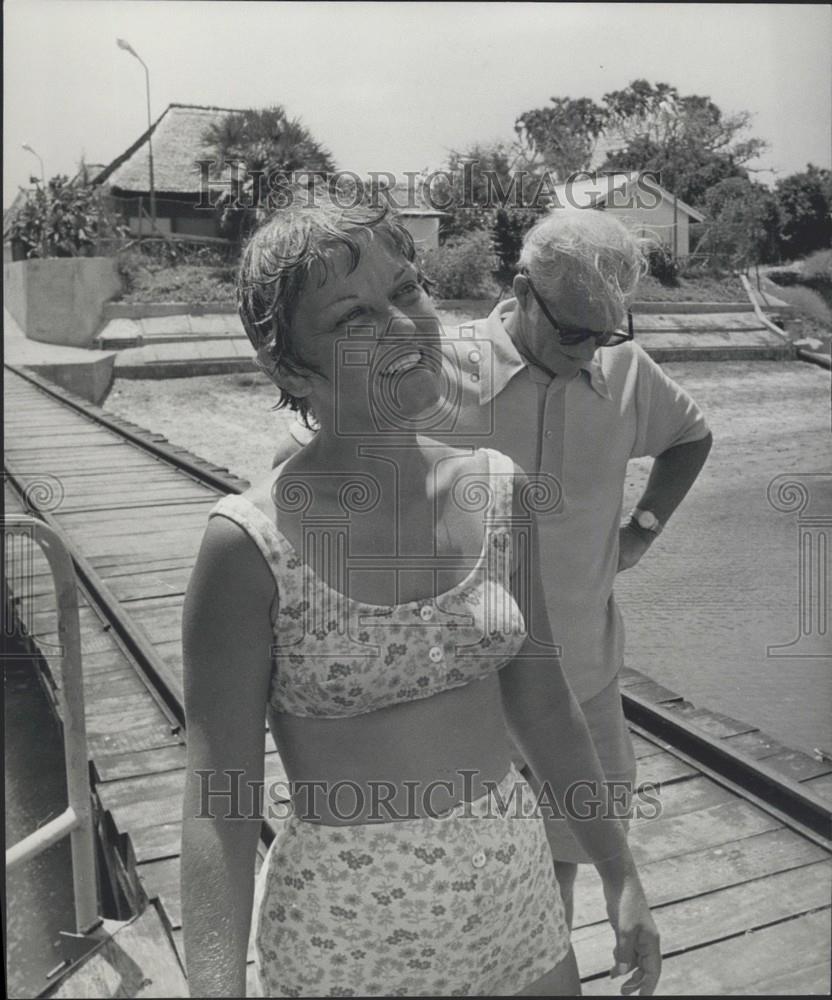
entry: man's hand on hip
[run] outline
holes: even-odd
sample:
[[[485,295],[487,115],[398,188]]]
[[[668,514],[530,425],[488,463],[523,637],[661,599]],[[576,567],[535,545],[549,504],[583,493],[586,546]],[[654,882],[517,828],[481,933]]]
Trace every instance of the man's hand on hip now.
[[[650,532],[639,529],[630,523],[621,527],[619,533],[619,547],[618,572],[631,568],[637,564],[649,547],[655,536]]]

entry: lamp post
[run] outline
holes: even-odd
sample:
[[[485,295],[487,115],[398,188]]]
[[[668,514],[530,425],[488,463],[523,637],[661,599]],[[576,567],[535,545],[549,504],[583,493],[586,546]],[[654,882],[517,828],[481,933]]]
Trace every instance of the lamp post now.
[[[33,155],[39,160],[41,171],[41,176],[42,186],[45,192],[45,174],[43,161],[39,154],[28,144],[24,143],[21,148],[25,151],[27,151]]]
[[[41,190],[45,205],[48,206],[48,197],[45,182],[45,172],[43,160],[39,154],[27,143],[23,143],[21,148],[33,155],[39,160],[41,172]],[[41,229],[40,252],[42,258],[46,257],[48,252],[45,219]]]
[[[148,126],[148,146],[149,168],[151,224],[151,231],[155,233],[156,227],[156,213],[152,137],[151,131],[152,127],[150,96],[149,71],[147,66],[141,58],[127,41],[121,38],[116,38],[117,46],[129,53],[140,62],[144,69],[146,77],[147,112]]]

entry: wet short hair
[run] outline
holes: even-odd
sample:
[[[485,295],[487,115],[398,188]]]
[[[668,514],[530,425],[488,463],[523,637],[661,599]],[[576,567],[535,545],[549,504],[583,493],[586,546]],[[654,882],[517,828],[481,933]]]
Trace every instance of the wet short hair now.
[[[314,266],[319,266],[318,288],[327,280],[331,258],[340,251],[347,250],[350,274],[359,265],[362,251],[360,235],[385,238],[407,261],[414,262],[416,255],[413,239],[386,203],[343,206],[327,191],[310,192],[305,189],[290,196],[287,206],[277,209],[254,233],[243,250],[238,279],[237,296],[239,313],[246,333],[257,353],[258,366],[273,376],[279,370],[293,375],[316,371],[302,356],[292,334],[292,321]],[[281,388],[279,406],[297,412],[308,427],[310,412],[308,401]]]
[[[519,261],[520,269],[525,268],[543,297],[555,300],[564,286],[586,296],[589,301],[602,307],[610,321],[623,314],[640,280],[647,271],[646,251],[651,242],[635,235],[618,219],[603,210],[568,208],[559,208],[551,211],[526,234]]]

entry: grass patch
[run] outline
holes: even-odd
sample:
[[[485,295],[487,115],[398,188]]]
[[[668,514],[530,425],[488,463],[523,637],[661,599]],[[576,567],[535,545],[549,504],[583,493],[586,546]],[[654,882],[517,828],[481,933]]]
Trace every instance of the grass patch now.
[[[236,300],[234,272],[234,267],[186,264],[169,265],[150,261],[131,259],[120,266],[124,287],[121,301],[128,303],[155,303],[188,302],[234,304]]]
[[[653,276],[647,275],[640,281],[635,296],[638,301],[678,302],[747,302],[747,296],[738,277],[731,275],[718,276],[707,274],[699,275],[683,274],[678,277],[678,284],[672,287],[663,285]]]

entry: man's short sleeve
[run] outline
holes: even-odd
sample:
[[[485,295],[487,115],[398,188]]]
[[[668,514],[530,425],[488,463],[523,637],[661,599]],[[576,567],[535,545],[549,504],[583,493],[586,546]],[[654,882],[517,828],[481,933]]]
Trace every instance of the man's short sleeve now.
[[[637,429],[635,445],[631,457],[657,456],[672,447],[702,439],[710,432],[703,414],[690,395],[668,376],[658,364],[652,360],[640,346],[635,345],[638,365],[636,389]]]

